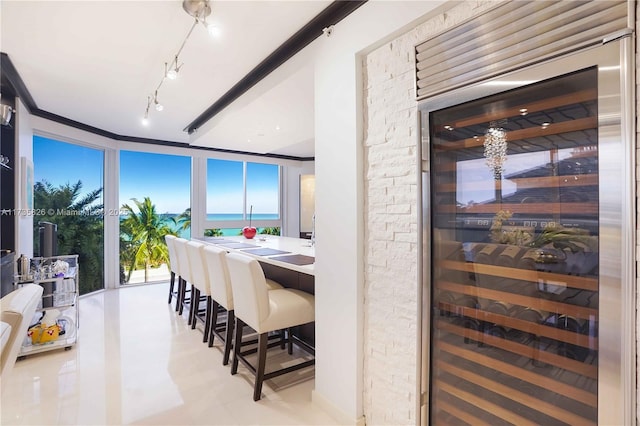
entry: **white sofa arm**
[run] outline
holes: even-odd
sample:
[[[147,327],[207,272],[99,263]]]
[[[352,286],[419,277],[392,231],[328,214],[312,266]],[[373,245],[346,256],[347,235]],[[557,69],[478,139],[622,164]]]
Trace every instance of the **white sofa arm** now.
[[[12,327],[7,323],[3,322],[0,322],[0,354],[5,352],[5,348],[8,348],[8,344]]]
[[[0,321],[10,326],[10,334],[6,344],[3,344],[0,365],[2,378],[5,379],[9,371],[13,368],[20,348],[25,337],[29,326],[43,294],[43,289],[40,285],[32,284],[27,284],[17,289],[0,299]]]

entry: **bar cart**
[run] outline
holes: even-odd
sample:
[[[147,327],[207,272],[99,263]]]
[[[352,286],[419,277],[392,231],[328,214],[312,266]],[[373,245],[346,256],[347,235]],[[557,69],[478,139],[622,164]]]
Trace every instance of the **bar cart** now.
[[[79,276],[78,255],[63,255],[48,257],[36,257],[31,260],[30,270],[16,276],[15,287],[33,283],[40,285],[44,288],[42,299],[31,322],[28,333],[23,342],[19,355],[24,356],[61,348],[68,350],[77,343],[77,330],[79,323],[78,298],[78,282]]]

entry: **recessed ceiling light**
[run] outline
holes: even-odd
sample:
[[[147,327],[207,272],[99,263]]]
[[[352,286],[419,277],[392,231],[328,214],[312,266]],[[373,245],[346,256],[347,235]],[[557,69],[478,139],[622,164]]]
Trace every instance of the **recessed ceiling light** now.
[[[523,115],[523,116],[528,114],[528,110],[525,108],[523,108],[519,110],[520,114]]]
[[[276,131],[279,131],[280,130],[280,126],[278,125],[276,125],[275,128]]]

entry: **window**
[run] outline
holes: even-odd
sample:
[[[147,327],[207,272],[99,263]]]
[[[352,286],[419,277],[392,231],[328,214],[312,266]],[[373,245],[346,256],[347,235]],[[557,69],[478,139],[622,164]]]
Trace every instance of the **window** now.
[[[243,220],[244,206],[244,171],[242,162],[209,159],[207,163],[207,220],[216,221]]]
[[[33,205],[34,245],[34,255],[56,255],[79,254],[78,260],[82,273],[79,283],[80,295],[104,288],[104,232],[103,207],[104,151],[41,137],[33,136],[34,189]],[[56,225],[57,253],[41,253],[40,247],[39,222],[48,222]]]
[[[258,219],[268,219],[275,220],[279,219],[279,170],[278,166],[268,164],[252,163],[246,163],[246,194],[247,204],[253,213],[253,218]]]
[[[250,223],[257,227],[259,233],[280,234],[281,221],[280,212],[280,166],[272,164],[254,163],[213,159],[209,159],[207,163],[207,217],[207,228],[205,235],[213,236],[222,235],[239,235],[243,227]]]
[[[120,194],[119,198],[120,212],[120,283],[132,283],[168,280],[170,275],[168,267],[168,253],[164,238],[168,233],[190,239],[191,217],[190,205],[191,165],[191,157],[130,151],[120,151]]]

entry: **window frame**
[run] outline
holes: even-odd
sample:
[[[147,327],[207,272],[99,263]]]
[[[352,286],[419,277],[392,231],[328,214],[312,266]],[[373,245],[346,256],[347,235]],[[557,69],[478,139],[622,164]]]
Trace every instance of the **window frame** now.
[[[247,202],[247,163],[265,164],[277,167],[278,173],[278,219],[251,220],[251,225],[257,228],[272,227],[279,227],[282,235],[283,223],[283,169],[282,165],[274,163],[261,162],[242,160],[235,160],[213,157],[206,157],[204,164],[204,190],[205,196],[203,230],[217,228],[217,229],[242,228],[249,225],[249,214]],[[230,161],[242,163],[243,199],[243,219],[237,220],[214,220],[216,221],[207,220],[208,211],[207,210],[207,199],[208,169],[210,159],[218,161]],[[192,236],[194,235],[192,228]]]

